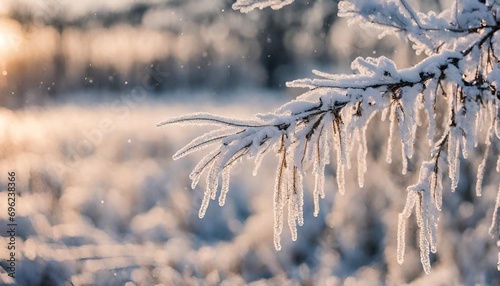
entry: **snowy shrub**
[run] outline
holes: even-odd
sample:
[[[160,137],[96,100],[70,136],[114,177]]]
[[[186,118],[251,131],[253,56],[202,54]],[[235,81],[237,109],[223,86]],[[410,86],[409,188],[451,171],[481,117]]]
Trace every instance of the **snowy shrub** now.
[[[289,87],[310,89],[270,114],[258,114],[252,120],[240,120],[204,113],[200,113],[168,119],[157,125],[180,124],[215,125],[220,128],[194,139],[172,157],[178,159],[214,144],[215,148],[198,163],[190,175],[193,189],[206,172],[206,189],[198,217],[203,217],[210,201],[215,199],[220,182],[219,204],[223,206],[229,186],[230,170],[243,156],[254,158],[256,172],[265,154],[274,152],[278,157],[274,195],[274,241],[276,249],[281,249],[280,236],[286,219],[294,241],[297,237],[297,225],[303,225],[303,182],[306,166],[312,163],[312,174],[315,180],[313,195],[315,217],[319,211],[319,199],[325,196],[325,166],[330,163],[330,151],[336,155],[336,177],[339,193],[345,193],[345,169],[351,167],[350,154],[354,144],[359,145],[357,154],[358,182],[362,188],[367,170],[366,157],[368,153],[366,131],[372,118],[380,112],[382,121],[390,125],[386,162],[392,162],[392,141],[394,129],[398,131],[401,142],[402,173],[406,175],[409,160],[413,158],[418,126],[427,121],[427,139],[431,148],[427,160],[421,163],[418,181],[407,188],[406,204],[399,216],[398,226],[397,261],[403,264],[405,245],[405,223],[414,211],[417,222],[421,262],[426,273],[430,273],[431,263],[429,255],[437,250],[437,232],[445,175],[451,179],[451,192],[456,190],[460,177],[460,155],[466,160],[475,147],[484,142],[485,146],[484,158],[477,171],[476,195],[481,197],[481,186],[488,159],[496,156],[496,172],[500,171],[500,157],[498,153],[500,145],[500,48],[498,44],[500,37],[500,4],[495,1],[459,0],[450,8],[438,14],[432,11],[425,14],[414,10],[406,0],[354,0],[339,2],[339,17],[349,17],[350,22],[379,30],[381,37],[392,34],[408,39],[416,53],[425,55],[425,59],[410,68],[398,69],[393,61],[385,57],[355,59],[351,66],[354,71],[353,75],[338,75],[312,71],[318,78],[297,80],[286,83]],[[293,0],[238,0],[232,7],[244,12],[267,7],[277,9],[289,4]],[[500,195],[499,191],[490,230],[492,237],[500,238]]]

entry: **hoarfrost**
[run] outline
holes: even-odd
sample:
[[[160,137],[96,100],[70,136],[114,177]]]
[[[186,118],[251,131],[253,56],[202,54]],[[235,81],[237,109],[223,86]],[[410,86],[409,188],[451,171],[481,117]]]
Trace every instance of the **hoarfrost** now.
[[[330,74],[313,70],[317,78],[295,80],[287,83],[288,87],[310,89],[295,100],[270,113],[257,115],[252,120],[242,120],[201,113],[169,119],[159,124],[190,124],[215,125],[221,128],[197,138],[175,154],[174,159],[179,158],[218,142],[218,146],[196,166],[190,176],[195,187],[203,172],[207,172],[207,186],[200,211],[200,218],[204,215],[210,199],[215,199],[220,176],[223,178],[219,204],[223,204],[228,189],[229,166],[245,156],[255,159],[255,173],[264,155],[272,150],[279,156],[274,193],[274,243],[277,250],[281,249],[280,238],[283,229],[285,204],[287,205],[288,223],[293,240],[297,239],[297,225],[303,224],[303,180],[306,164],[312,161],[315,181],[313,193],[314,215],[319,214],[319,198],[324,198],[325,166],[329,163],[330,151],[336,156],[336,176],[339,193],[345,194],[345,168],[349,169],[353,142],[358,141],[358,185],[363,187],[366,170],[367,140],[366,129],[371,118],[381,112],[383,121],[389,115],[389,131],[386,162],[393,162],[392,143],[396,127],[401,141],[402,174],[407,174],[409,161],[413,159],[417,128],[424,122],[418,115],[421,108],[427,113],[428,128],[427,137],[431,147],[430,158],[421,164],[418,182],[407,189],[407,203],[398,218],[398,262],[402,264],[404,255],[405,221],[415,209],[418,228],[418,241],[422,266],[427,274],[431,269],[430,252],[437,252],[437,229],[442,202],[444,169],[439,166],[446,161],[452,192],[457,189],[460,178],[460,157],[467,159],[470,153],[478,144],[483,124],[491,126],[486,144],[500,146],[500,100],[498,96],[500,71],[495,40],[500,29],[496,6],[478,1],[464,1],[438,15],[432,11],[426,14],[415,11],[407,1],[355,0],[339,2],[339,17],[350,17],[350,22],[382,30],[382,35],[395,34],[411,41],[416,54],[424,53],[426,58],[412,67],[399,70],[393,61],[385,57],[355,59],[352,64],[353,74]],[[232,7],[244,12],[268,7],[278,10],[292,0],[238,0]],[[486,156],[478,170],[476,193],[480,196],[483,173],[486,162]],[[491,230],[498,231],[498,198]],[[486,155],[492,150],[489,146]],[[500,166],[499,156],[497,170]]]

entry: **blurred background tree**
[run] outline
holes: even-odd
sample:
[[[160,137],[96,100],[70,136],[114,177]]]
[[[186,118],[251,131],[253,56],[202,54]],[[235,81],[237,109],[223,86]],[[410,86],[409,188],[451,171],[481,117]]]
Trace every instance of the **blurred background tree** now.
[[[411,60],[411,53],[405,53],[406,48],[392,40],[378,42],[374,36],[353,28],[346,29],[346,24],[336,17],[337,10],[335,1],[316,1],[297,3],[279,11],[265,11],[255,12],[245,17],[230,8],[231,0],[177,1],[118,1],[103,3],[92,1],[82,1],[77,5],[67,0],[24,0],[2,2],[0,9],[0,43],[1,69],[0,74],[1,105],[11,107],[40,103],[50,98],[59,97],[85,90],[120,92],[147,82],[158,95],[177,89],[210,89],[215,93],[237,87],[279,88],[288,80],[309,74],[311,67],[324,67],[323,70],[346,69],[355,55],[362,55],[368,51],[392,55],[399,52],[401,65]],[[422,6],[434,8],[443,4],[436,0],[422,1]]]

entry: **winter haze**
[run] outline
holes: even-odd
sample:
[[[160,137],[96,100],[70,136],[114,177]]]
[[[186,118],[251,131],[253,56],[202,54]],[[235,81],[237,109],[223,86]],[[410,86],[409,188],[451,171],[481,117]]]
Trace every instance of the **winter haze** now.
[[[352,74],[351,67],[363,73],[371,63],[355,59],[384,56],[393,60],[398,69],[412,68],[426,58],[425,51],[417,55],[405,38],[392,35],[380,39],[377,33],[357,24],[349,25],[350,17],[338,18],[338,1],[296,1],[277,10],[266,8],[244,13],[232,9],[233,0],[81,0],[9,0],[0,2],[0,284],[5,285],[494,285],[500,284],[500,275],[497,269],[498,248],[489,233],[500,177],[495,170],[497,148],[487,157],[481,197],[476,195],[477,168],[483,162],[484,140],[457,166],[460,177],[455,192],[446,172],[438,228],[437,253],[429,253],[430,274],[422,267],[416,213],[406,221],[404,264],[398,264],[398,214],[404,210],[408,187],[418,182],[422,164],[431,152],[426,135],[428,124],[425,120],[417,130],[406,173],[397,126],[392,139],[392,163],[387,163],[389,116],[376,113],[366,129],[366,170],[362,184],[357,174],[363,147],[353,143],[350,154],[351,168],[345,168],[345,194],[340,194],[335,148],[324,171],[325,197],[317,201],[315,164],[304,164],[303,225],[296,227],[296,237],[286,218],[280,239],[281,250],[276,250],[275,179],[280,162],[279,149],[268,153],[254,176],[254,161],[244,158],[232,165],[228,193],[222,208],[215,199],[199,219],[200,207],[204,204],[206,175],[201,176],[200,183],[192,190],[190,173],[211,149],[204,149],[174,161],[172,156],[193,139],[217,128],[210,126],[167,125],[157,128],[159,122],[188,114],[215,114],[253,123],[258,113],[259,123],[273,121],[271,114],[297,113],[305,104],[286,104],[318,82],[300,81],[291,89],[285,83],[305,77],[315,78],[311,71]],[[409,1],[419,12],[441,11],[455,5],[450,1]],[[15,171],[15,215],[9,212],[9,181]],[[436,115],[437,132],[443,131],[446,114]],[[11,252],[15,253],[15,279],[9,276]],[[7,248],[12,241],[11,218],[15,221],[15,249]],[[485,125],[481,130],[485,134],[490,125]]]

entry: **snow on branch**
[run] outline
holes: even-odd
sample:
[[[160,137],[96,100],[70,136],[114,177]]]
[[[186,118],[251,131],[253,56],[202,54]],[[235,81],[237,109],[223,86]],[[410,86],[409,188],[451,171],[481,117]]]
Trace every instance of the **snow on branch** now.
[[[290,4],[295,0],[238,0],[231,6],[235,10],[239,10],[244,13],[247,13],[257,8],[261,9],[261,10],[265,8],[270,7],[275,10],[280,9],[286,5]]]
[[[418,183],[408,187],[406,204],[398,219],[398,262],[402,263],[404,259],[406,221],[414,210],[417,221],[421,261],[426,274],[431,268],[429,253],[437,251],[437,226],[442,205],[443,179],[446,172],[451,182],[451,192],[457,188],[460,174],[460,154],[465,160],[483,136],[487,151],[477,173],[476,195],[481,195],[482,176],[486,167],[486,156],[494,156],[491,146],[500,146],[500,65],[498,44],[500,24],[496,6],[472,0],[462,1],[460,5],[436,15],[433,11],[427,14],[418,13],[404,0],[384,1],[356,0],[339,2],[339,15],[354,16],[354,20],[384,28],[384,33],[402,33],[414,43],[416,52],[425,51],[428,57],[411,68],[398,69],[393,61],[385,57],[373,58],[358,58],[352,62],[353,75],[335,75],[314,71],[318,78],[297,80],[287,83],[289,87],[310,89],[302,95],[271,113],[258,115],[252,120],[233,119],[202,113],[169,119],[159,124],[213,124],[220,128],[195,139],[175,154],[174,160],[212,145],[214,149],[197,164],[190,176],[193,189],[206,172],[206,189],[199,216],[203,217],[210,201],[215,200],[220,182],[219,204],[223,206],[229,187],[230,168],[244,157],[254,158],[256,172],[265,154],[274,153],[278,158],[274,191],[274,244],[278,251],[286,213],[293,240],[297,239],[297,225],[303,225],[303,214],[305,165],[312,164],[312,174],[315,180],[313,193],[314,215],[319,215],[319,199],[325,196],[325,168],[330,162],[330,152],[335,157],[337,188],[342,195],[345,191],[345,168],[350,169],[350,153],[354,144],[358,144],[358,185],[363,187],[367,152],[366,131],[373,116],[380,112],[384,121],[388,114],[390,128],[387,161],[392,162],[392,142],[395,127],[402,143],[401,155],[404,175],[407,171],[408,160],[412,159],[417,128],[425,119],[428,123],[427,139],[432,148],[428,160],[422,163]],[[292,1],[240,1],[232,6],[243,11],[269,6],[277,8]],[[499,217],[500,199],[498,199],[490,232],[492,236],[500,237]],[[437,126],[445,126],[441,133],[436,135]],[[500,155],[497,154],[497,171],[500,171]],[[426,119],[422,118],[420,110],[425,111]],[[436,118],[444,118],[445,122],[436,122]]]
[[[390,1],[374,0],[358,0],[354,1],[340,1],[339,6],[339,16],[349,18],[350,23],[359,23],[363,25],[376,27],[382,30],[380,37],[390,34],[401,34],[414,43],[413,47],[418,55],[422,52],[432,54],[444,49],[454,49],[467,38],[474,38],[485,29],[496,27],[496,8],[490,7],[477,1],[461,1],[462,5],[456,7],[456,11],[449,9],[437,15],[433,11],[426,14],[418,13],[410,6],[406,0],[394,0]]]

